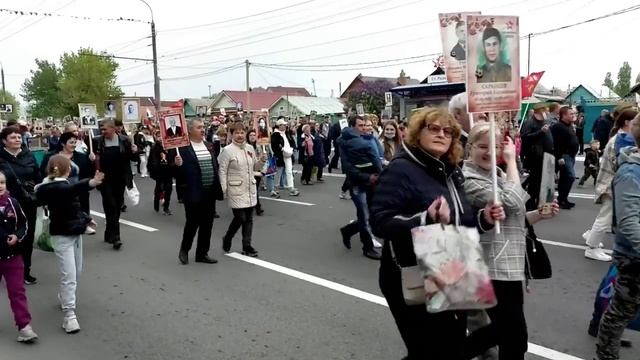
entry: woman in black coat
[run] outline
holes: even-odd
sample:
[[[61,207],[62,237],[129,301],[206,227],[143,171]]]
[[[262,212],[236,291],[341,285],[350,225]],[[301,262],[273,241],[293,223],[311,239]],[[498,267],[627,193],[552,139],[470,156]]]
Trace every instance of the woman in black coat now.
[[[20,204],[27,219],[28,228],[27,233],[22,242],[22,253],[24,264],[25,285],[35,284],[37,279],[31,275],[31,257],[33,249],[34,235],[37,212],[37,203],[35,199],[35,192],[34,188],[36,184],[40,183],[42,177],[35,158],[28,148],[22,146],[22,137],[20,133],[20,129],[16,126],[7,126],[0,133],[0,140],[2,140],[3,147],[0,151],[0,169],[5,175],[7,179],[7,188],[12,197],[16,199]]]
[[[172,215],[170,208],[171,195],[173,190],[173,179],[174,175],[172,168],[168,162],[168,152],[164,149],[159,132],[155,136],[156,140],[150,151],[147,167],[150,177],[157,182],[154,189],[154,197],[153,204],[155,212],[159,212],[161,194],[163,194],[163,214],[167,216]]]
[[[96,169],[94,163],[89,160],[89,156],[76,150],[77,142],[81,140],[72,132],[65,132],[60,136],[60,140],[57,148],[45,155],[40,166],[40,170],[41,174],[46,174],[48,161],[53,155],[60,154],[71,160],[72,171],[69,179],[71,183],[93,178]],[[89,199],[90,197],[88,192],[83,192],[78,196],[80,201],[81,209],[85,214],[90,214],[90,204]],[[92,228],[88,228],[88,234],[94,234],[96,231]]]
[[[417,262],[413,248],[411,230],[416,227],[440,222],[444,224],[455,223],[454,201],[458,203],[461,209],[460,225],[487,230],[491,228],[494,220],[504,218],[502,207],[489,205],[484,209],[478,210],[471,207],[463,192],[463,177],[458,165],[464,152],[460,143],[460,127],[456,121],[446,110],[426,109],[412,115],[407,136],[401,150],[379,177],[370,207],[372,232],[378,237],[384,239],[379,280],[381,289],[387,301],[408,351],[408,359],[442,359],[455,360],[466,359],[473,347],[466,344],[466,312],[447,311],[435,314],[428,313],[425,305],[407,305],[403,297],[401,267],[415,266]]]

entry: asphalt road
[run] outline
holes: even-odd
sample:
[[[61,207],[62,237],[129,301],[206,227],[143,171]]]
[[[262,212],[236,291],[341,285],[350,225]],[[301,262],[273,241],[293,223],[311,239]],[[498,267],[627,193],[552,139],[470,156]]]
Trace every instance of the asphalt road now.
[[[15,342],[15,330],[3,286],[0,294],[0,360],[79,359],[106,360],[121,359],[400,359],[404,354],[404,348],[390,313],[383,303],[377,282],[377,262],[362,257],[356,237],[351,252],[342,246],[338,228],[356,215],[352,203],[337,198],[342,178],[326,176],[326,183],[301,187],[302,195],[294,199],[283,193],[282,201],[263,200],[265,215],[254,220],[254,247],[259,250],[262,262],[255,264],[245,261],[242,256],[224,256],[221,250],[221,240],[232,215],[224,202],[217,203],[221,219],[215,220],[212,255],[221,261],[215,265],[194,264],[183,266],[178,263],[177,254],[184,218],[182,207],[174,201],[172,217],[165,217],[152,211],[152,182],[147,179],[136,179],[142,194],[142,203],[121,216],[135,224],[121,226],[124,248],[117,253],[102,242],[101,232],[96,236],[84,236],[85,267],[81,279],[77,312],[82,331],[75,335],[66,335],[60,328],[62,318],[57,299],[58,270],[53,254],[35,251],[33,271],[40,283],[28,288],[34,328],[41,338],[36,345],[26,346]],[[574,248],[584,245],[581,235],[591,224],[598,210],[590,199],[576,198],[577,207],[537,227],[539,238],[567,244],[563,246],[547,245],[554,269],[553,279],[534,282],[525,300],[530,342],[531,359],[593,359],[596,341],[586,335],[595,289],[609,265],[585,259],[582,250]],[[622,359],[639,359],[640,335],[628,332],[637,347],[623,350]],[[102,212],[98,194],[92,194],[92,209]],[[238,252],[242,249],[238,234],[231,250]],[[592,188],[576,189],[577,194],[592,195]]]

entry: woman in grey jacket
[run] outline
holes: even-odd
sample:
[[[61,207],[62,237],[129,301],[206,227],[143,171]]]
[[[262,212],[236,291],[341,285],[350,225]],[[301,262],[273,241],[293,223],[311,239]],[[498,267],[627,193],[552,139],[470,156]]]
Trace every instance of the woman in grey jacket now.
[[[474,333],[473,337],[489,332],[487,338],[494,342],[483,348],[499,345],[499,359],[504,360],[513,360],[524,359],[524,355],[527,351],[527,331],[523,308],[523,283],[525,277],[526,236],[525,217],[532,225],[544,218],[552,218],[559,210],[558,204],[554,202],[551,215],[544,215],[538,210],[527,212],[525,204],[529,197],[526,191],[522,188],[516,161],[516,153],[513,141],[509,138],[502,142],[500,134],[496,134],[497,155],[502,157],[506,164],[506,171],[498,170],[499,201],[503,207],[506,217],[500,224],[502,232],[488,231],[481,234],[481,243],[498,302],[497,306],[487,311],[492,323]],[[464,189],[472,206],[482,208],[493,201],[492,168],[490,141],[490,124],[479,124],[471,130],[468,141],[469,159],[464,163],[463,172],[465,178]]]

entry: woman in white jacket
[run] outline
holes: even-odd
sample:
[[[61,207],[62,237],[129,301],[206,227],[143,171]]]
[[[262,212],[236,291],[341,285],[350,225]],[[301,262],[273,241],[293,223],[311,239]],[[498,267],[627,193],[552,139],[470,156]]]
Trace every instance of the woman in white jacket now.
[[[253,210],[257,203],[257,193],[255,177],[266,162],[264,154],[259,160],[254,148],[246,142],[246,132],[244,126],[241,122],[235,122],[228,127],[233,142],[222,150],[218,158],[220,182],[224,196],[228,201],[233,213],[234,217],[223,239],[223,251],[230,252],[232,240],[238,230],[242,227],[242,242],[243,250],[241,254],[257,258],[258,252],[251,246],[253,219]]]

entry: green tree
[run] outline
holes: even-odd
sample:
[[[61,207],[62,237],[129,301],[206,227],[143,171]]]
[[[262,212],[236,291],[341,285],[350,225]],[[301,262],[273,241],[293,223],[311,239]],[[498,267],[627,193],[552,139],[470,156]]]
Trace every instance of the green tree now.
[[[384,95],[393,85],[386,81],[382,80],[378,80],[373,82],[365,82],[361,90],[351,92],[348,97],[346,103],[347,107],[355,111],[357,103],[362,103],[366,113],[380,114],[381,110],[385,108],[385,102]]]
[[[94,52],[91,48],[82,48],[76,53],[64,53],[60,59],[61,74],[59,86],[62,93],[64,108],[66,114],[78,114],[78,109],[77,105],[80,103],[95,103],[99,109],[104,100],[119,98],[123,96],[123,92],[116,84],[116,71],[119,65],[105,52],[99,53]]]
[[[630,64],[625,61],[619,70],[617,77],[617,81],[614,85],[611,72],[607,72],[603,85],[610,89],[614,93],[621,97],[627,95],[631,88],[631,74],[632,70]]]
[[[636,78],[635,83],[636,84],[640,83],[640,73],[639,72]]]
[[[20,115],[20,103],[14,95],[9,91],[5,91],[4,95],[0,90],[0,100],[5,104],[12,104],[12,113],[8,113],[2,114],[2,119],[7,120],[17,120]]]
[[[36,70],[31,70],[31,77],[26,79],[22,87],[22,98],[29,103],[29,111],[31,116],[39,118],[45,118],[49,116],[60,117],[66,114],[63,104],[63,97],[59,85],[61,73],[57,66],[53,63],[43,60],[36,59],[35,61],[37,66]]]

